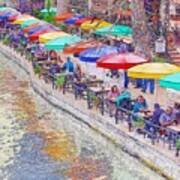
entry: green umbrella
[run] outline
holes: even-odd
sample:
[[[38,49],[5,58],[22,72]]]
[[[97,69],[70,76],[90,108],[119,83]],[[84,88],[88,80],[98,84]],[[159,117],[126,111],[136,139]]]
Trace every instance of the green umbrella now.
[[[124,25],[113,25],[115,26],[110,26],[99,29],[95,31],[95,34],[104,36],[108,35],[117,36],[121,37],[119,36],[131,36],[133,32],[132,28],[128,26]]]
[[[160,86],[167,88],[175,89],[176,90],[180,90],[180,72],[167,76],[166,77],[161,79],[160,82]]]
[[[21,24],[21,28],[23,29],[26,28],[26,27],[41,21],[37,20],[39,19],[29,19],[25,21]]]
[[[82,41],[81,40],[81,38],[75,35],[76,36],[64,36],[60,38],[53,40],[45,44],[45,48],[49,50],[61,50],[63,49],[68,45]]]

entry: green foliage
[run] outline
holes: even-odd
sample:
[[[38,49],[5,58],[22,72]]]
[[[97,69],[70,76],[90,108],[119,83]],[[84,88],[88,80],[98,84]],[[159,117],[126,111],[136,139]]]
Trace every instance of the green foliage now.
[[[40,74],[41,72],[41,67],[39,65],[35,65],[35,67],[33,69],[35,74]]]
[[[176,147],[179,151],[180,149],[180,137],[176,142]]]
[[[133,123],[135,127],[140,128],[144,127],[144,120],[140,118],[138,118],[134,120]]]
[[[167,59],[164,58],[159,56],[155,56],[154,58],[153,56],[153,62],[159,62],[163,63],[167,62]]]
[[[61,75],[57,77],[55,81],[55,84],[58,86],[62,86],[64,84],[65,80],[65,76],[63,75]]]
[[[40,11],[40,10],[34,8],[32,11],[34,16],[40,19],[42,19],[42,15]]]

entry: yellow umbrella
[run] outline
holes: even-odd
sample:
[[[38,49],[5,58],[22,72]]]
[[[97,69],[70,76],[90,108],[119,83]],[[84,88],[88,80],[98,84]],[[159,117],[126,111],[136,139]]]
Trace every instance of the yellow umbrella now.
[[[133,78],[150,79],[157,79],[157,80],[161,78],[171,74],[173,73],[180,72],[180,67],[177,66],[172,64],[166,63],[143,63],[145,64],[138,65],[134,67],[129,69],[128,72],[128,76]]]
[[[39,36],[39,41],[42,43],[47,43],[49,41],[56,39],[60,37],[66,36],[70,36],[70,35],[64,32],[60,31],[58,32],[51,32],[43,34]]]
[[[87,21],[82,24],[81,27],[82,30],[90,31],[91,30],[95,30],[105,27],[111,26],[112,24],[108,22],[105,21],[95,20],[92,22],[92,20],[88,21]]]
[[[22,24],[26,21],[32,19],[37,19],[29,15],[21,15],[17,17],[17,18],[13,23],[13,24],[17,24],[21,25]]]

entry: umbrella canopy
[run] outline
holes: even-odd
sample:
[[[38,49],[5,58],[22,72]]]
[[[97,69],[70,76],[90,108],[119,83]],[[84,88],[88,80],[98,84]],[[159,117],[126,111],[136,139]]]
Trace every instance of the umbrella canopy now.
[[[180,71],[180,68],[175,65],[174,65],[167,63],[144,63],[146,64],[138,65],[128,70],[128,76],[131,77],[135,78],[150,79],[159,79],[166,76]]]
[[[107,27],[113,25],[108,22],[95,19],[95,20],[86,21],[85,23],[81,24],[81,28],[82,30],[91,31],[89,30],[94,30],[105,27]]]
[[[54,25],[46,24],[42,24],[44,25],[40,25],[31,29],[28,33],[28,35],[32,35],[33,33],[37,33],[38,31],[50,29],[56,31],[54,27],[52,26]]]
[[[32,29],[38,27],[42,25],[38,22],[36,23],[31,25],[23,29],[24,32],[27,33]]]
[[[55,17],[55,20],[58,21],[63,21],[74,16],[74,14],[72,13],[67,12],[62,14],[61,14]]]
[[[77,15],[76,15],[72,17],[65,20],[64,23],[68,25],[72,25],[75,24],[76,21],[80,19],[84,18],[84,16],[79,14]]]
[[[46,33],[42,35],[39,36],[39,41],[42,43],[47,43],[49,41],[56,39],[60,37],[66,36],[70,36],[70,35],[66,33],[61,31],[62,32],[58,31],[60,32],[54,32]]]
[[[132,53],[124,53],[120,54],[108,55],[101,58],[97,61],[97,67],[101,67],[107,69],[122,69],[126,70],[138,64],[147,62],[147,60]]]
[[[165,77],[161,79],[160,80],[160,86],[167,88],[169,88],[173,89],[178,90],[180,91],[180,72],[173,74]]]
[[[22,15],[18,17],[17,18],[13,23],[14,24],[19,24],[20,25],[24,22],[31,19],[35,19],[35,18],[29,15]]]
[[[102,43],[94,40],[86,40],[88,41],[83,41],[69,46],[63,49],[65,50],[63,52],[66,54],[78,54],[83,51],[89,48],[96,47],[102,45]]]
[[[49,29],[44,29],[42,30],[41,30],[37,32],[30,35],[29,38],[30,41],[34,41],[38,40],[40,35],[51,32],[53,32],[53,30]],[[54,32],[55,32],[55,31],[54,30]]]
[[[93,19],[93,17],[86,17],[76,20],[75,25],[80,26],[82,25],[80,24],[82,24]]]
[[[25,21],[21,24],[21,28],[23,29],[33,24],[35,24],[41,21],[37,19],[30,19]]]
[[[81,38],[75,35],[76,36],[65,36],[51,41],[45,44],[45,48],[49,50],[61,50],[66,46],[71,44],[76,43],[82,40],[81,39]]]
[[[96,30],[96,32],[95,33],[99,35],[105,36],[106,35],[121,36],[131,36],[133,32],[132,28],[128,26],[124,25],[115,25],[106,27]]]
[[[118,53],[118,48],[113,46],[103,45],[102,46],[91,48],[88,49],[80,53],[79,57],[81,61],[88,62],[93,62],[93,63],[97,61],[97,60],[103,56],[107,55],[112,54]]]

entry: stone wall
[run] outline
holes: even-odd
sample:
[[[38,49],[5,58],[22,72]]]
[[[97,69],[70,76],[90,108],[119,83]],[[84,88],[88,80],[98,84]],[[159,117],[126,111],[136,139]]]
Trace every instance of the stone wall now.
[[[60,109],[66,112],[74,117],[83,123],[87,125],[111,141],[124,151],[140,160],[143,163],[157,172],[166,177],[166,179],[177,179],[180,175],[180,165],[154,149],[135,138],[130,136],[116,127],[99,116],[94,116],[90,114],[82,112],[79,108],[75,107],[64,99],[62,94],[57,91],[52,89],[51,85],[45,83],[36,76],[34,74],[31,64],[23,57],[18,54],[8,47],[4,46],[5,45],[0,44],[0,48],[2,53],[6,56],[12,61],[18,65],[29,75],[29,79],[32,87],[39,95],[55,107]]]

